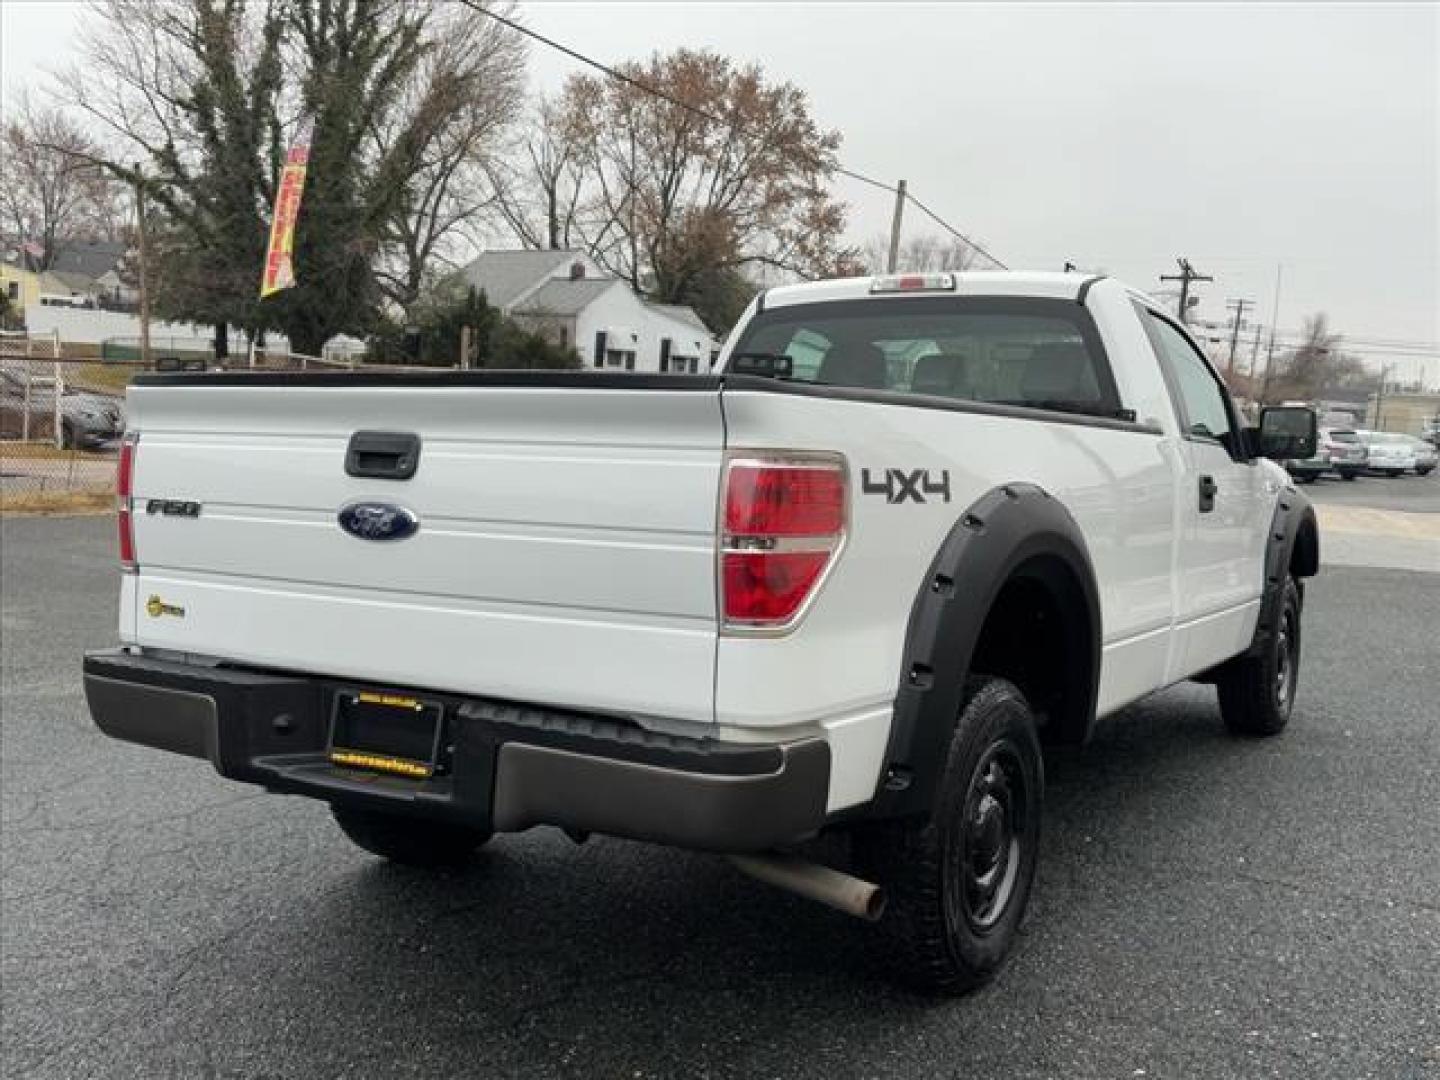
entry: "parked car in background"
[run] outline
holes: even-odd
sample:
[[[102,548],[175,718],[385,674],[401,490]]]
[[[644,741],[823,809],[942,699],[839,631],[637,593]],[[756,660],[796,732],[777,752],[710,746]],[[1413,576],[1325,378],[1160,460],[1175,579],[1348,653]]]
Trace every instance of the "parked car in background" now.
[[[1367,472],[1396,478],[1416,467],[1415,454],[1407,436],[1392,433],[1358,430],[1357,434],[1365,445],[1367,452]]]
[[[97,449],[118,442],[125,429],[124,408],[120,398],[86,391],[62,389],[59,402],[60,444],[68,448]],[[55,438],[55,391],[53,386],[32,383],[27,398],[25,377],[20,371],[0,368],[0,438],[42,440],[49,441]]]
[[[1367,448],[1353,429],[1338,427],[1321,427],[1317,453],[1329,454],[1329,468],[1345,481],[1352,481],[1367,468]]]
[[[1421,476],[1426,476],[1440,464],[1440,452],[1435,445],[1420,438],[1412,436],[1405,436],[1415,454],[1415,472]]]
[[[1287,473],[1298,483],[1310,483],[1332,469],[1332,458],[1326,447],[1317,441],[1314,455],[1306,459],[1286,459],[1282,463]]]

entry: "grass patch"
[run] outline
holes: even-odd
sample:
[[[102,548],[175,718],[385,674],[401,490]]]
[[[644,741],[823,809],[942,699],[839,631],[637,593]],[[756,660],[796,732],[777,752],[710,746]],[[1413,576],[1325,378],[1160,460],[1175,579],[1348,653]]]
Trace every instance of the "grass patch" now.
[[[52,444],[37,442],[25,442],[0,440],[0,459],[54,460],[67,461],[73,458],[82,461],[116,461],[116,455],[57,448]]]
[[[66,387],[78,390],[86,390],[118,396],[123,394],[136,371],[140,370],[137,366],[118,364],[99,364],[85,365],[83,371],[66,372]]]
[[[87,490],[82,491],[32,492],[8,493],[0,490],[0,514],[68,514],[114,512],[115,498],[113,492],[106,490]]]

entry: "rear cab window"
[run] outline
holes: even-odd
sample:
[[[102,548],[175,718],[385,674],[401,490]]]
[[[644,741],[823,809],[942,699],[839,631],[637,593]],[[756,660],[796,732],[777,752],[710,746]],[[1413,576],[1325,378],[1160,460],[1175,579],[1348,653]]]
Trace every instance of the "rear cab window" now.
[[[1114,419],[1134,420],[1119,397],[1105,350],[1088,312],[1073,301],[1047,298],[999,298],[951,296],[850,300],[783,306],[760,313],[746,326],[731,355],[789,358],[790,382],[1045,410]]]

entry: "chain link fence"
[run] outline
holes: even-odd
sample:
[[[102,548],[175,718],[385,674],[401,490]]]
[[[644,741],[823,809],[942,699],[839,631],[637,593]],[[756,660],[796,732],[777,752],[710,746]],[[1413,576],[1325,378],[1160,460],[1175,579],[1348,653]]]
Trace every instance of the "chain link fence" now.
[[[107,507],[113,494],[119,443],[125,430],[125,390],[135,373],[146,370],[204,370],[231,369],[368,371],[357,356],[312,357],[257,349],[217,362],[212,351],[195,348],[195,342],[151,341],[151,364],[141,362],[139,342],[129,339],[82,345],[61,343],[55,335],[32,336],[22,332],[0,332],[0,510],[66,510]]]

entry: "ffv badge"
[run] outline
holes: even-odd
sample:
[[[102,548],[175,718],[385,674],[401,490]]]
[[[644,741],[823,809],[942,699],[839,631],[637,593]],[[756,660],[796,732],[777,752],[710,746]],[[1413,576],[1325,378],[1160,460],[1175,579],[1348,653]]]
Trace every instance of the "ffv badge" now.
[[[414,534],[419,529],[419,519],[413,512],[401,506],[380,502],[361,501],[348,504],[341,508],[337,516],[338,523],[343,530],[355,537],[375,541],[392,541],[404,539]]]

